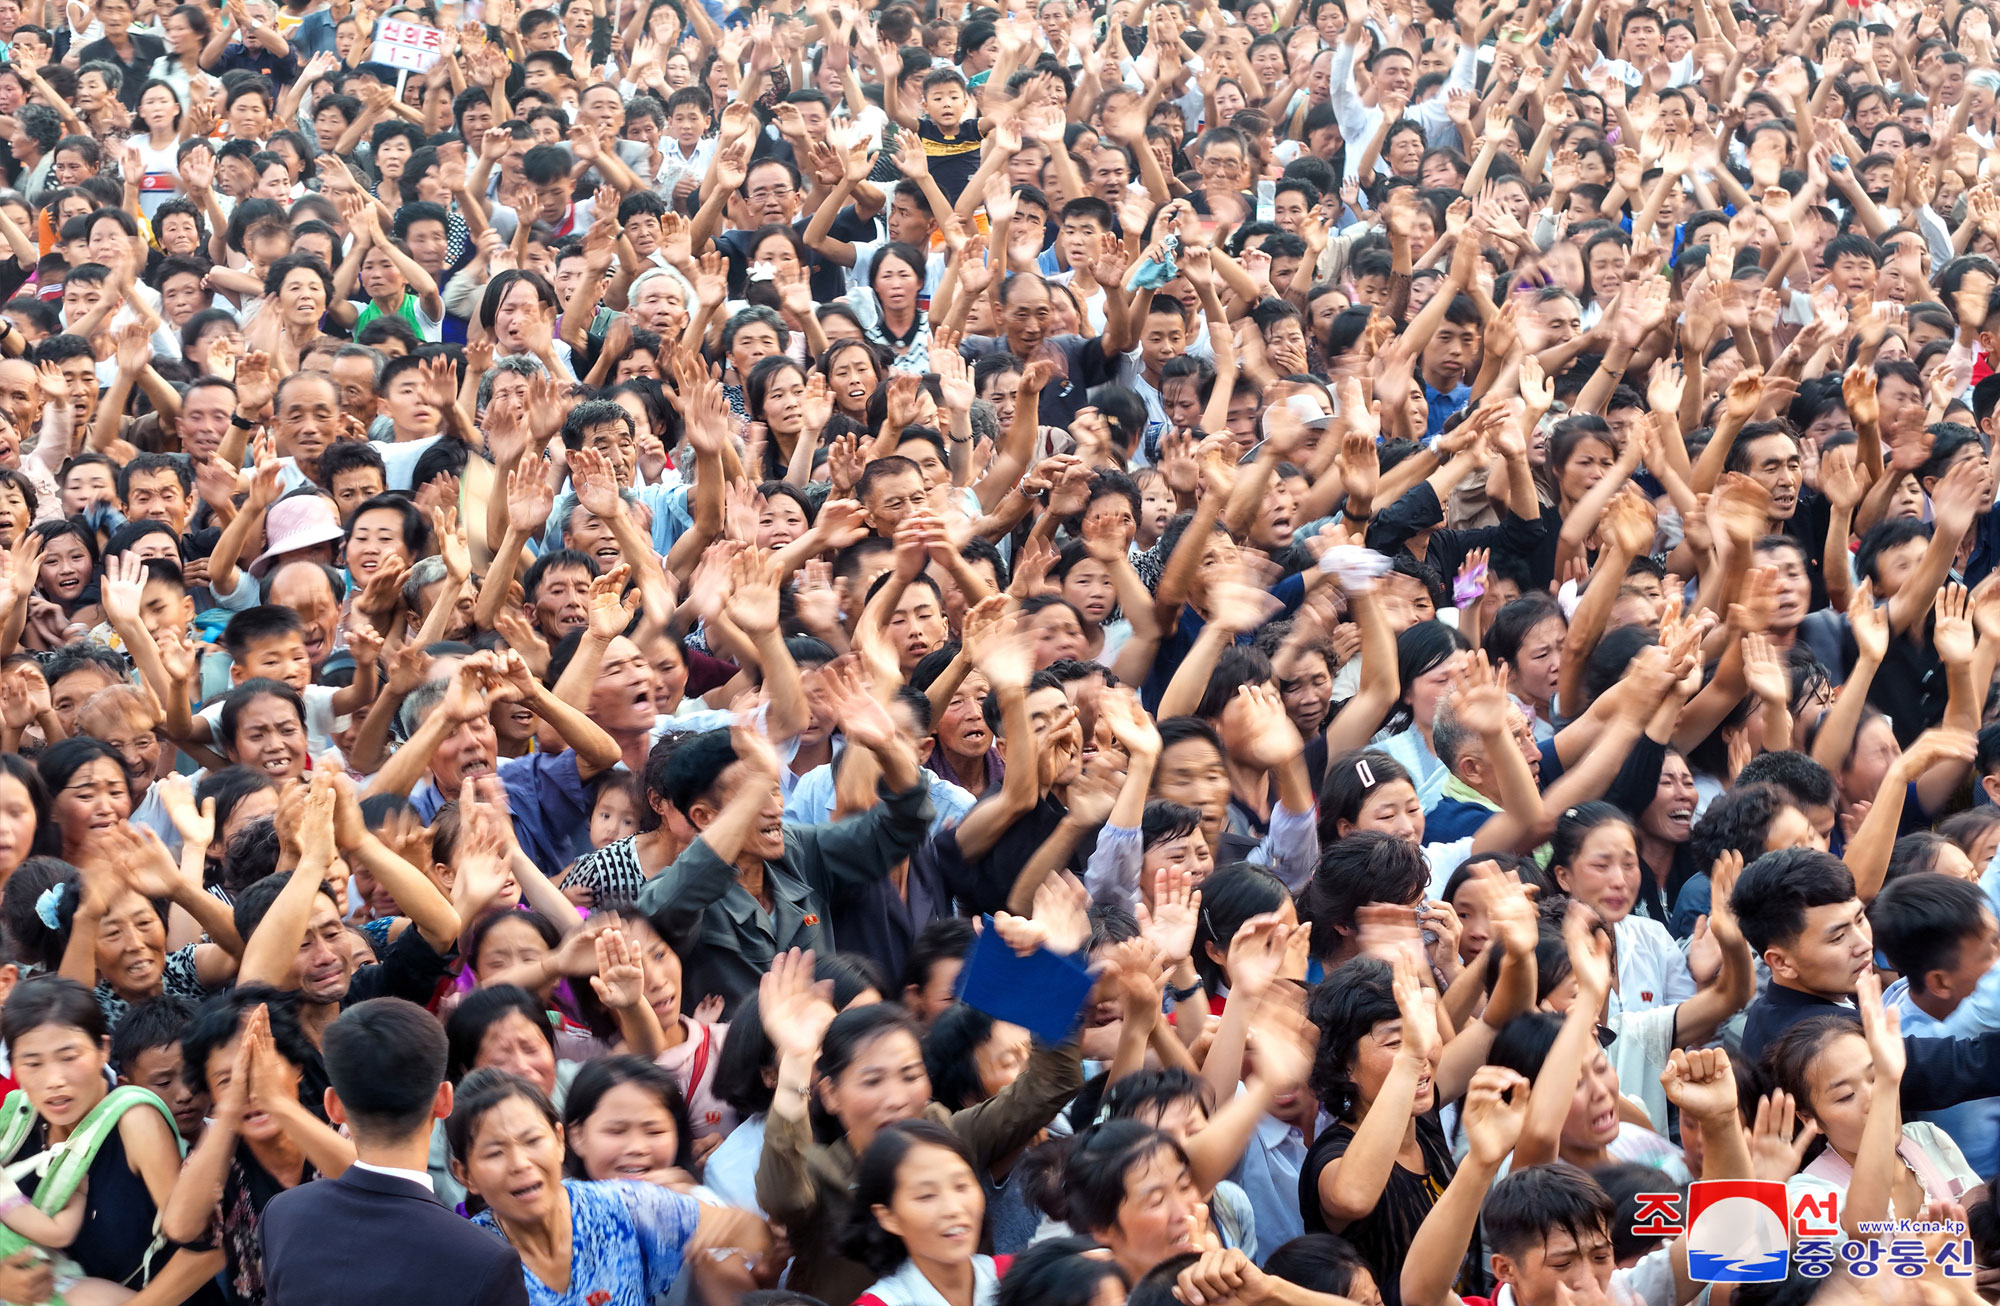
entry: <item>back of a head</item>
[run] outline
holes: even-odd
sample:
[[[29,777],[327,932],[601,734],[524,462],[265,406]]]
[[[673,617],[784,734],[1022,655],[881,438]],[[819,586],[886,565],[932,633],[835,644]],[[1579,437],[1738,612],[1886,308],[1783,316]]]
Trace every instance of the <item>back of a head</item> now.
[[[1179,1306],[1180,1299],[1176,1294],[1177,1281],[1182,1272],[1194,1266],[1200,1259],[1199,1254],[1190,1252],[1177,1255],[1159,1263],[1132,1287],[1126,1298],[1126,1306]]]
[[[438,1087],[445,1079],[447,1043],[443,1027],[423,1008],[400,998],[385,997],[362,1002],[344,1011],[325,1031],[323,1050],[328,1074],[350,1126],[359,1141],[394,1142],[429,1126]]]
[[[1957,971],[1965,960],[1965,950],[1990,934],[1992,917],[1984,891],[1975,883],[1935,871],[1916,871],[1887,882],[1867,909],[1875,947],[1899,973],[1908,978],[1913,994],[1927,989],[1927,975],[1934,970]]]

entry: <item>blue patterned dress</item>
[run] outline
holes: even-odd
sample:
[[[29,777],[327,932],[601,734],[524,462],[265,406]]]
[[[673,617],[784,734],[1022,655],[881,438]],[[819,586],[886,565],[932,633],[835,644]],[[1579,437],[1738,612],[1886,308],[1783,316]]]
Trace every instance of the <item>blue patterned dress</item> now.
[[[683,1267],[683,1248],[695,1232],[701,1206],[695,1199],[652,1184],[636,1181],[563,1181],[571,1203],[573,1260],[568,1291],[556,1292],[523,1268],[531,1306],[646,1306],[671,1287]],[[490,1210],[473,1219],[497,1237],[504,1237]]]

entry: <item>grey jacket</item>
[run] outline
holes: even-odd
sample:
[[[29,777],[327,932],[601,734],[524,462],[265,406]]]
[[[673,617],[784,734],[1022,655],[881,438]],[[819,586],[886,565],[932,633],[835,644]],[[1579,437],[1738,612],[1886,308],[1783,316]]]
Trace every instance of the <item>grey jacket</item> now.
[[[830,904],[847,889],[879,881],[926,838],[933,812],[926,785],[920,783],[901,793],[881,789],[879,805],[841,821],[814,826],[783,826],[784,857],[765,863],[765,888],[772,904],[769,911],[738,882],[736,866],[720,859],[701,837],[641,890],[639,906],[659,924],[685,965],[684,991],[698,998],[712,993],[723,997],[728,1014],[752,991],[777,953],[797,947],[825,954],[837,948],[830,919]]]

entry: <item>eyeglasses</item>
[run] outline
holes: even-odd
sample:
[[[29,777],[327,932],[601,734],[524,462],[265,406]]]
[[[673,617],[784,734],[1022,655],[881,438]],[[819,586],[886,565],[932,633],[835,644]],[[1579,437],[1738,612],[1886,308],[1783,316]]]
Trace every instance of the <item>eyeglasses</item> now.
[[[794,187],[788,185],[759,188],[749,192],[748,198],[753,201],[763,201],[788,198],[796,193]]]

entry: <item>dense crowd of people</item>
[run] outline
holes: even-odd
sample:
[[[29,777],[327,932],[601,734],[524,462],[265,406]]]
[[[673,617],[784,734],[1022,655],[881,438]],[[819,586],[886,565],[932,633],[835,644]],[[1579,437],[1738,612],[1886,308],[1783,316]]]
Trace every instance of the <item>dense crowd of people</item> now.
[[[0,0],[0,1214],[0,1306],[451,1306],[1800,1306],[1818,1294],[1926,1306],[2000,1301],[2000,643],[2000,12],[1984,1],[1014,0],[804,0],[482,0]],[[1716,1283],[1715,1259],[1762,1237],[1789,1253],[1782,1279]],[[1748,1181],[1765,1205],[1714,1209],[1694,1181]]]

